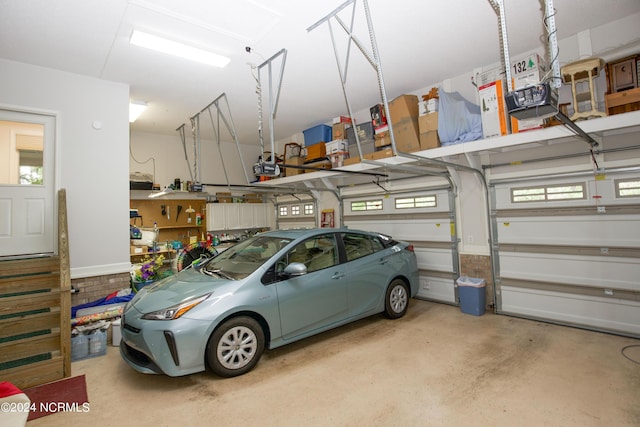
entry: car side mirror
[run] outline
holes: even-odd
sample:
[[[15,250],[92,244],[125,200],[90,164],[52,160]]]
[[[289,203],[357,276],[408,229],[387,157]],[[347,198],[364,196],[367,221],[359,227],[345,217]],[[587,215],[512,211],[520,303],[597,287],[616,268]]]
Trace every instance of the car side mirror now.
[[[282,273],[285,276],[291,277],[295,277],[303,275],[307,273],[307,268],[305,264],[303,263],[297,262],[293,262],[286,266]]]

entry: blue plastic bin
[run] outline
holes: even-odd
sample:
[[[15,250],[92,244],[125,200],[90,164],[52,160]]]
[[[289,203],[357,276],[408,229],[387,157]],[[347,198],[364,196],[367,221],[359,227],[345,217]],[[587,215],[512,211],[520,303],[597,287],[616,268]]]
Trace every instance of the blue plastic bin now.
[[[484,314],[485,310],[485,281],[484,279],[462,276],[457,279],[456,284],[458,288],[458,294],[460,302],[460,308],[463,313],[479,316]]]
[[[321,124],[305,130],[303,132],[304,136],[305,146],[310,146],[322,142],[332,142],[332,130],[331,126]]]

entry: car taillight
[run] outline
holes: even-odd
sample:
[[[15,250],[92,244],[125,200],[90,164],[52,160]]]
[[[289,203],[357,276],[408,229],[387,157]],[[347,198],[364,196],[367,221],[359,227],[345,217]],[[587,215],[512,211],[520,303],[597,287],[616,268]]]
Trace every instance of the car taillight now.
[[[414,252],[414,246],[411,244],[409,244],[406,248],[406,250],[413,252]]]

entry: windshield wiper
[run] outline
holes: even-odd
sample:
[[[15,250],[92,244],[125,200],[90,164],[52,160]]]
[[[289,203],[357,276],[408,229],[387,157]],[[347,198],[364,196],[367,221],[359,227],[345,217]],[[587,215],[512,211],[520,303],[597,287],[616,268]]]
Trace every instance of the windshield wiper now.
[[[205,269],[201,270],[206,274],[210,276],[215,275],[219,276],[228,280],[233,280],[233,278],[219,269],[213,270]]]

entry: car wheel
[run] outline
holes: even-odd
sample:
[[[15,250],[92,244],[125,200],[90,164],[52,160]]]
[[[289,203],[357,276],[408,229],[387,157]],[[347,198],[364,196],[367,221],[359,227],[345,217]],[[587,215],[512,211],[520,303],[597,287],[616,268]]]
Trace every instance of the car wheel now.
[[[400,279],[394,279],[387,289],[385,299],[385,309],[384,313],[386,317],[393,319],[403,317],[408,308],[409,298],[409,292],[406,283]]]
[[[216,374],[223,377],[232,377],[244,374],[249,371],[257,364],[264,350],[264,333],[259,323],[251,317],[236,317],[225,322],[214,331],[207,345],[207,360],[212,371]]]

